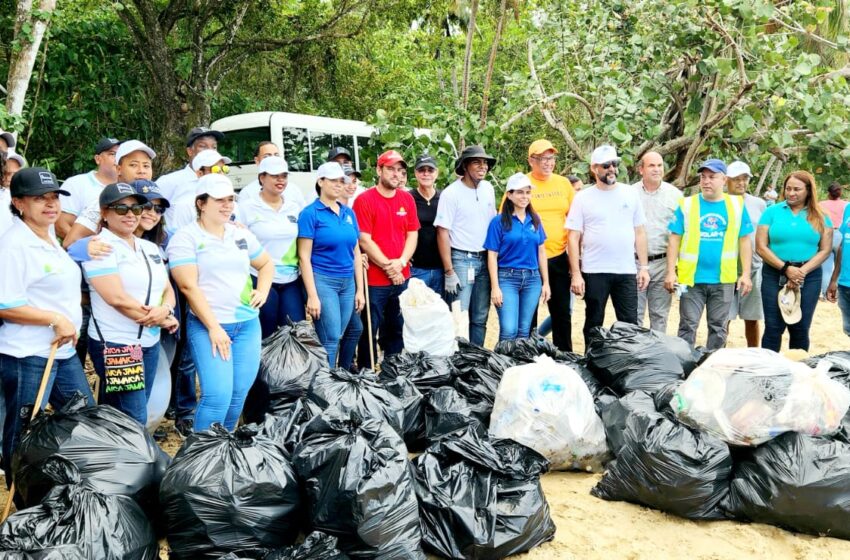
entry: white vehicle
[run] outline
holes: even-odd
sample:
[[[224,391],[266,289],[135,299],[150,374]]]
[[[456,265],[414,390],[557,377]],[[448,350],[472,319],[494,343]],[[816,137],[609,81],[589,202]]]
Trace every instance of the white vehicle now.
[[[271,141],[280,148],[289,168],[289,179],[291,184],[296,185],[308,201],[315,198],[316,168],[325,162],[329,151],[335,147],[344,147],[352,153],[355,169],[362,170],[361,151],[367,144],[375,129],[366,122],[283,112],[253,112],[226,117],[213,122],[211,128],[225,133],[225,139],[219,143],[218,151],[234,160],[230,176],[237,191],[257,179],[257,167],[253,160],[255,148],[263,140]],[[416,135],[430,135],[430,131],[426,129],[415,129]]]

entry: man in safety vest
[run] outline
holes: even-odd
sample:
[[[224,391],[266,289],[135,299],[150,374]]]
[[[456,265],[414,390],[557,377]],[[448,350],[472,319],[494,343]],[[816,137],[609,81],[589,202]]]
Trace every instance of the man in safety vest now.
[[[752,290],[751,271],[752,247],[749,236],[755,231],[741,196],[731,196],[723,192],[727,169],[725,163],[718,159],[708,159],[698,169],[701,194],[682,199],[671,223],[667,254],[667,274],[665,286],[671,293],[675,291],[677,282],[685,290],[680,299],[680,320],[678,336],[693,345],[695,341],[697,328],[704,309],[706,313],[708,332],[707,349],[712,350],[724,347],[728,336],[727,323],[735,289],[744,297]],[[737,275],[740,254],[741,276]]]

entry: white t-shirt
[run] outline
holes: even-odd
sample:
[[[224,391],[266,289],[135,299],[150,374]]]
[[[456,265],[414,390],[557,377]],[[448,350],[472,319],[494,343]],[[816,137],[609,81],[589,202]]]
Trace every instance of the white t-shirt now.
[[[81,296],[80,288],[81,270],[56,241],[48,243],[41,239],[20,219],[13,217],[13,222],[0,244],[0,309],[9,309],[27,305],[60,314],[69,319],[79,332],[82,323]],[[46,325],[25,325],[4,321],[0,329],[0,353],[18,358],[30,356],[48,357],[55,332]],[[75,356],[75,348],[70,342],[57,349],[56,358],[65,359]]]
[[[165,221],[166,229],[170,234],[180,228],[172,224],[178,205],[186,203],[193,207],[196,189],[197,175],[188,164],[187,166],[177,171],[161,176],[155,181],[165,199],[169,201],[170,207],[166,211],[163,217]]]
[[[673,219],[673,215],[683,196],[682,192],[674,186],[666,182],[662,182],[658,189],[652,193],[647,192],[643,186],[643,182],[639,181],[632,186],[641,201],[646,220],[646,229],[648,245],[648,256],[666,254],[669,236],[668,226]]]
[[[160,327],[144,328],[139,338],[139,324],[124,315],[107,303],[91,285],[91,279],[109,275],[118,275],[126,293],[141,303],[145,304],[148,288],[150,284],[150,306],[161,305],[168,280],[168,271],[157,246],[149,241],[137,238],[134,249],[105,227],[100,234],[101,241],[108,243],[112,248],[112,252],[103,258],[85,261],[82,265],[90,290],[92,313],[105,342],[121,344],[139,344],[147,349],[160,341]],[[100,340],[94,320],[89,322],[88,337]],[[151,275],[147,274],[149,264]]]
[[[245,321],[258,317],[259,311],[250,306],[251,293],[253,289],[250,273],[250,261],[260,256],[264,250],[255,236],[247,229],[226,223],[224,238],[220,239],[203,230],[196,221],[179,230],[169,242],[167,251],[170,269],[188,265],[196,265],[198,273],[198,284],[219,323],[228,324]]]
[[[10,189],[0,187],[0,238],[12,225],[12,219],[13,217],[10,208],[11,198]]]
[[[645,225],[646,221],[641,203],[635,190],[628,185],[617,183],[612,190],[601,190],[595,186],[583,189],[576,194],[565,223],[565,229],[582,232],[582,272],[590,273],[635,274],[637,270],[635,262],[635,227]]]
[[[246,226],[255,236],[268,253],[275,267],[274,283],[284,284],[297,280],[299,273],[296,239],[298,234],[298,218],[301,208],[298,204],[285,197],[284,202],[279,209],[275,210],[258,197],[254,198],[242,199],[237,216],[237,221]],[[251,274],[257,277],[257,271],[251,267]]]
[[[73,176],[65,180],[62,184],[62,189],[69,192],[71,196],[60,195],[61,207],[62,212],[66,212],[75,216],[79,216],[86,208],[93,204],[97,205],[99,201],[99,197],[101,192],[106,185],[99,182],[96,177],[94,170],[90,172]]]
[[[79,224],[93,232],[97,232],[99,224],[101,220],[101,211],[98,199],[84,208],[75,220],[75,224]]]
[[[449,230],[451,248],[464,251],[477,252],[484,251],[483,247],[490,221],[496,214],[495,194],[492,184],[485,180],[481,181],[476,189],[469,188],[458,179],[441,192],[434,225]]]

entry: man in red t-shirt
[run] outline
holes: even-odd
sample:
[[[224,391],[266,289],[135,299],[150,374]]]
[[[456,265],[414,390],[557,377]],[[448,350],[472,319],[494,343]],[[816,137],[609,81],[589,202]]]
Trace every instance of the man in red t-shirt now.
[[[410,273],[409,261],[416,249],[420,225],[413,197],[403,189],[407,178],[407,165],[402,156],[396,150],[389,150],[380,155],[377,161],[377,185],[358,196],[353,205],[360,231],[360,247],[370,260],[367,276],[369,294],[371,327],[373,341],[380,326],[380,344],[386,356],[399,353],[403,350],[402,328],[403,324],[399,303],[399,296],[406,288]],[[362,336],[358,351],[358,367],[370,367],[369,336]],[[363,324],[367,324],[364,308]],[[376,357],[378,349],[372,348]]]

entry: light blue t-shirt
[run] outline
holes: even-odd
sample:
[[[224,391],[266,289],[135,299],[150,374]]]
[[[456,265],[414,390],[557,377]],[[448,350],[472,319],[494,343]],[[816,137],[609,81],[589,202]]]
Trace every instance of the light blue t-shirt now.
[[[697,266],[694,280],[694,284],[720,284],[720,276],[723,241],[728,225],[728,216],[724,200],[713,202],[705,201],[700,193],[698,198],[700,206],[700,242]],[[673,220],[668,227],[671,232],[678,235],[683,235],[685,230],[685,220],[680,206],[675,210]],[[739,233],[739,238],[753,233],[754,228],[746,208],[743,208]]]
[[[759,226],[768,226],[768,246],[775,255],[783,261],[802,262],[808,261],[817,253],[821,236],[811,225],[807,219],[807,209],[803,208],[795,216],[788,206],[787,202],[783,201],[767,208],[759,221]],[[832,228],[832,222],[828,216],[824,215],[825,227]]]
[[[845,287],[850,287],[850,205],[846,205],[845,209],[839,229],[842,236],[842,249],[841,270],[838,280],[838,284]]]

